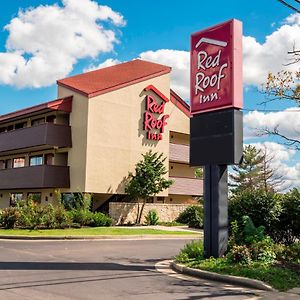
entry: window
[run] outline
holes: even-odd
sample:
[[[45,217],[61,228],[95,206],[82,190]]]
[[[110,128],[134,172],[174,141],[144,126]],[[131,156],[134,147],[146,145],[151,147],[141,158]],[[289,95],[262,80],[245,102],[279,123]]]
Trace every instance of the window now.
[[[34,126],[42,124],[46,123],[45,122],[45,118],[42,118],[38,119],[32,120],[31,125]]]
[[[13,168],[15,168],[24,167],[25,165],[25,158],[23,157],[19,157],[21,158],[14,158],[13,161]]]
[[[19,123],[15,124],[15,128],[16,130],[19,129],[27,127],[27,123],[25,122],[21,122],[23,123]]]
[[[6,159],[5,162],[5,169],[9,169],[12,168],[12,160],[10,159]]]
[[[28,193],[27,195],[27,199],[30,200],[31,200],[36,203],[41,203],[41,193]]]
[[[0,169],[5,169],[5,160],[0,160]]]
[[[6,127],[1,127],[0,129],[0,133],[6,132]]]
[[[43,163],[43,156],[41,155],[39,156],[34,156],[30,157],[30,166],[35,166],[42,165]]]
[[[11,131],[14,130],[14,126],[13,125],[9,125],[7,128],[7,131]]]
[[[49,123],[55,123],[56,117],[57,116],[51,115],[46,117],[46,122]]]
[[[17,202],[22,200],[23,198],[23,193],[11,193],[10,196],[10,206],[15,206]]]
[[[45,164],[48,165],[53,165],[54,161],[54,154],[50,153],[49,154],[45,154]]]

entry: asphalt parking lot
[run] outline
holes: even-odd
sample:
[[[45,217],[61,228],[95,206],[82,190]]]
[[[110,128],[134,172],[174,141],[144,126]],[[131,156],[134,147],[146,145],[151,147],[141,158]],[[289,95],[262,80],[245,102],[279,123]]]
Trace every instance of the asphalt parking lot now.
[[[244,299],[253,298],[253,292],[243,288],[176,275],[172,276],[158,270],[155,265],[161,261],[171,259],[188,240],[121,240],[67,241],[22,241],[0,240],[0,299],[6,300],[15,299],[53,299],[57,300],[66,299],[180,299]]]

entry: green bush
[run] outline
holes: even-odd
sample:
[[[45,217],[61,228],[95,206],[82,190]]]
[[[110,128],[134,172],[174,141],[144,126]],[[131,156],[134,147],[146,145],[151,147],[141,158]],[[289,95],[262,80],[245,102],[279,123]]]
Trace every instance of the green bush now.
[[[146,220],[146,224],[149,225],[157,225],[159,220],[159,219],[156,209],[155,211],[154,209],[149,211],[145,218]]]
[[[246,190],[232,196],[229,202],[229,218],[230,222],[237,220],[240,226],[243,222],[243,216],[249,216],[253,222],[256,227],[260,226],[264,226],[267,234],[274,238],[276,237],[276,227],[279,221],[280,215],[282,211],[282,195],[262,190]]]
[[[176,220],[176,222],[183,223],[181,224],[186,224],[190,227],[197,228],[203,228],[203,208],[202,206],[198,206],[194,205],[188,207],[180,214]]]
[[[18,221],[20,217],[20,214],[17,208],[15,207],[9,207],[2,210],[0,216],[0,220],[1,226],[5,228],[6,229],[13,229]]]
[[[108,227],[112,225],[112,221],[111,217],[108,216],[100,212],[97,212],[93,214],[92,219],[90,226],[97,227]]]
[[[282,213],[280,214],[279,221],[276,226],[276,234],[273,239],[277,242],[281,242],[285,244],[289,244],[294,243],[298,239],[299,241],[300,237],[300,189],[294,189],[283,196],[282,203]]]
[[[93,219],[93,212],[92,212],[88,210],[84,210],[82,209],[78,210],[72,209],[74,210],[69,211],[69,215],[73,223],[81,224],[79,225],[82,226],[88,226],[92,223]]]
[[[62,206],[57,206],[59,207],[55,207],[54,214],[55,224],[55,228],[64,228],[71,227],[72,223],[72,220],[69,214]]]
[[[26,201],[18,203],[18,204],[17,208],[20,214],[20,218],[18,222],[18,225],[25,228],[35,229],[39,227],[43,224],[44,208],[44,207],[30,199]]]
[[[186,244],[184,247],[176,257],[176,261],[178,262],[182,262],[182,263],[195,260],[200,260],[204,259],[204,253],[203,242],[201,241],[193,241],[193,242]]]

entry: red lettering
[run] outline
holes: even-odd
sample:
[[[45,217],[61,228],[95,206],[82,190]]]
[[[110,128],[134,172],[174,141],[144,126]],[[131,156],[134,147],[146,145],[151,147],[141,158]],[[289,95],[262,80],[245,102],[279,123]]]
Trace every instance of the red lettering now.
[[[169,115],[165,115],[160,119],[156,119],[154,115],[147,111],[145,112],[144,121],[144,130],[149,131],[153,129],[156,129],[160,130],[161,133],[164,133],[164,129],[167,124],[166,119],[169,118]]]
[[[160,114],[164,113],[164,107],[165,103],[164,102],[160,105],[158,104],[154,98],[149,95],[147,95],[146,105],[146,109],[151,112]]]

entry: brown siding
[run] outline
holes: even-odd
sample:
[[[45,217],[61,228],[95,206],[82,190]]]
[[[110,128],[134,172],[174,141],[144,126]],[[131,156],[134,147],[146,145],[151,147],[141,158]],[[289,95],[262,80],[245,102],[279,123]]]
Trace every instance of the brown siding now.
[[[190,147],[187,145],[178,144],[174,144],[170,143],[170,161],[187,163],[188,165],[189,161],[189,155]]]
[[[71,136],[71,127],[67,125],[61,125],[49,123],[45,123],[37,126],[34,126],[3,133],[0,134],[0,153],[19,149],[23,149],[38,146],[44,146],[42,145],[61,147],[72,147]]]
[[[203,180],[193,178],[175,177],[170,177],[171,180],[174,180],[174,182],[169,189],[169,195],[182,195],[199,196],[203,195]]]
[[[15,189],[40,188],[69,188],[70,186],[69,167],[65,166],[60,166],[43,165],[39,166],[35,166],[18,168],[0,170],[0,190]]]

